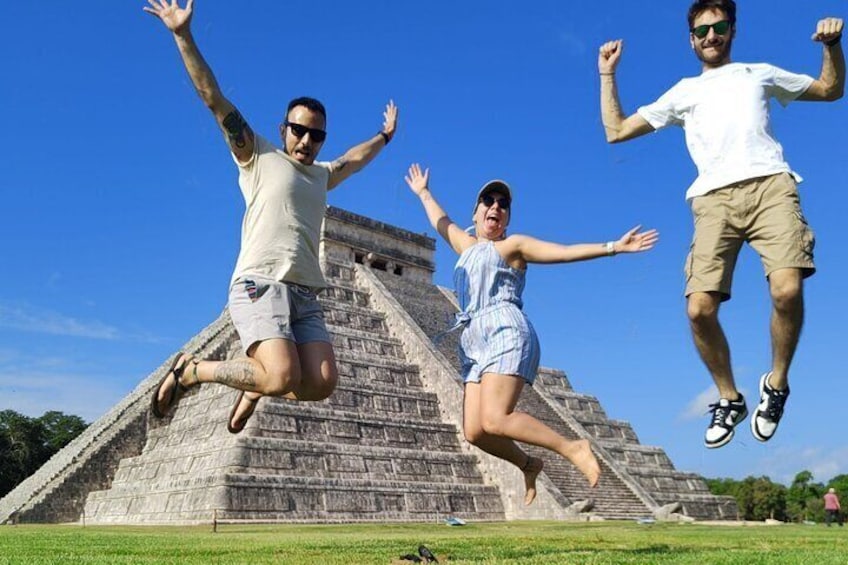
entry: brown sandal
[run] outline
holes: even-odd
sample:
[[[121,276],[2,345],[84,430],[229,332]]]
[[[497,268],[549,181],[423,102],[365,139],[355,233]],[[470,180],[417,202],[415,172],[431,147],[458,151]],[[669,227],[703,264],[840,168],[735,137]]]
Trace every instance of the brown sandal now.
[[[245,395],[245,391],[240,391],[233,406],[228,419],[227,426],[228,431],[233,434],[238,434],[244,429],[248,421],[253,414],[256,408],[258,402],[261,397],[254,398],[246,397]],[[243,398],[244,398],[250,402],[250,408],[240,417],[235,426],[233,424],[233,419],[240,405]]]
[[[156,418],[164,418],[176,402],[180,394],[188,390],[190,387],[183,385],[180,381],[186,369],[190,363],[194,363],[193,374],[195,381],[192,386],[200,381],[197,376],[197,366],[199,362],[191,355],[187,355],[182,352],[178,352],[174,357],[166,374],[155,389],[151,402],[151,411]],[[166,408],[164,412],[159,409],[159,394],[166,381],[173,377],[176,384],[172,389],[168,398]],[[183,362],[178,366],[179,360],[183,358]]]

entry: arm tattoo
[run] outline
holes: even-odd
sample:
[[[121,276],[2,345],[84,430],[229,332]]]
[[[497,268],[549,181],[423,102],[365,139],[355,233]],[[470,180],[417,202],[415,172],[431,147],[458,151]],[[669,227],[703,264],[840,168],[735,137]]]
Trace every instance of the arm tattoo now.
[[[333,170],[337,172],[342,170],[348,163],[348,161],[344,158],[338,158],[334,163],[334,165]]]
[[[245,132],[249,131],[249,127],[241,115],[237,110],[234,110],[226,116],[222,122],[222,124],[231,142],[238,148],[242,148],[246,145],[245,136]]]
[[[240,360],[221,363],[214,371],[214,380],[219,383],[243,390],[255,390],[256,386],[255,371],[253,364],[249,361]]]

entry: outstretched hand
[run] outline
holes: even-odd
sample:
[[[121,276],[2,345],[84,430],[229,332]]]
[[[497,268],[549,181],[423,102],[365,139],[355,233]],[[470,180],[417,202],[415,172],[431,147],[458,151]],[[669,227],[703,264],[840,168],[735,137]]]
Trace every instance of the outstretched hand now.
[[[429,173],[429,169],[424,169],[423,173],[418,163],[414,163],[409,168],[408,173],[405,179],[410,188],[415,194],[420,196],[423,191],[428,190]]]
[[[180,8],[176,0],[171,0],[170,3],[166,0],[147,0],[151,7],[143,7],[144,11],[159,18],[169,30],[175,33],[181,30],[189,25],[193,11],[193,0],[187,0],[185,8]]]
[[[384,119],[382,131],[388,136],[390,141],[393,137],[397,126],[398,108],[391,99],[386,106],[386,108],[383,115]]]
[[[656,229],[640,232],[641,225],[633,228],[627,232],[615,243],[614,248],[617,253],[632,253],[646,251],[652,248],[659,239],[659,234]]]
[[[614,74],[623,52],[623,40],[619,39],[605,43],[599,48],[598,67],[601,74]]]
[[[829,43],[833,41],[838,41],[841,37],[843,29],[843,19],[830,17],[819,20],[816,31],[811,38],[814,41],[825,43]]]

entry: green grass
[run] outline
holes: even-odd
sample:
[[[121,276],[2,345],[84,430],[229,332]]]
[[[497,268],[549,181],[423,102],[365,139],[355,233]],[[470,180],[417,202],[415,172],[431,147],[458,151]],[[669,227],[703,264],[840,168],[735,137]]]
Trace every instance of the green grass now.
[[[640,525],[629,522],[578,523],[548,522],[473,523],[462,527],[428,524],[306,525],[226,525],[213,532],[211,526],[177,527],[83,527],[76,525],[52,526],[0,526],[0,564],[228,564],[233,563],[256,564],[386,565],[401,554],[415,553],[419,544],[423,543],[438,554],[449,554],[451,565],[480,564],[549,564],[568,563],[591,564],[812,564],[819,565],[848,563],[848,528],[792,525],[768,526],[716,526],[693,524],[666,524]]]

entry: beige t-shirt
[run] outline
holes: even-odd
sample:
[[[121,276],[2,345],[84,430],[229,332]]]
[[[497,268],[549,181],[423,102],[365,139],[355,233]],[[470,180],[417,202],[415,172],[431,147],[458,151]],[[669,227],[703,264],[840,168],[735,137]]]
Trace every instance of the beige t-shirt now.
[[[241,247],[231,283],[240,278],[255,276],[317,288],[326,286],[319,264],[319,234],[325,211],[329,177],[331,170],[331,163],[319,162],[306,166],[296,161],[261,136],[255,134],[254,152],[248,162],[241,163],[233,156],[239,167],[239,183],[246,205],[241,234]]]

